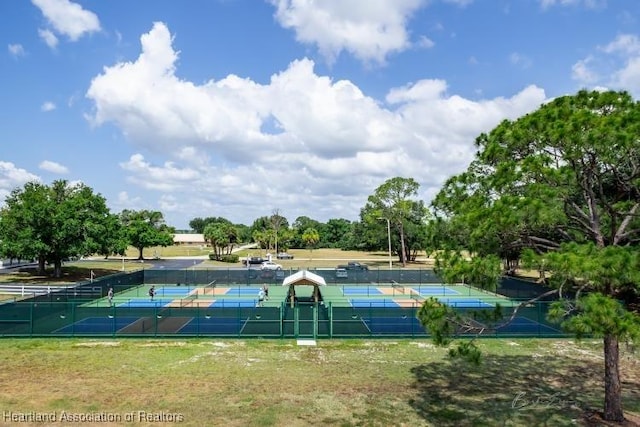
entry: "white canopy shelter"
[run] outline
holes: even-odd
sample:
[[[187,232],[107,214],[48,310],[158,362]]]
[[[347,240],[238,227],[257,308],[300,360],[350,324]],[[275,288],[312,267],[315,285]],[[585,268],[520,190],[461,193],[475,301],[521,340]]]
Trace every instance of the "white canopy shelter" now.
[[[295,303],[295,285],[306,285],[313,286],[312,298],[317,304],[320,295],[319,288],[321,286],[326,286],[326,282],[323,277],[306,270],[301,270],[294,274],[287,277],[283,280],[282,286],[289,286],[289,299],[292,308]]]

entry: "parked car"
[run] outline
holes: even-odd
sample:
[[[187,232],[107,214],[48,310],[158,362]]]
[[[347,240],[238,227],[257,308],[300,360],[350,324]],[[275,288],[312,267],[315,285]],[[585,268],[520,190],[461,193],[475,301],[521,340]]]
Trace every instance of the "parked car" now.
[[[348,272],[346,269],[342,268],[337,268],[335,272],[336,279],[337,278],[348,278]]]
[[[358,262],[349,262],[345,265],[341,265],[337,266],[337,269],[352,270],[359,270],[361,271],[368,270],[368,266],[364,264],[362,264]]]
[[[282,268],[282,266],[272,261],[264,261],[261,265],[261,269],[264,270],[281,270]]]
[[[277,254],[277,259],[294,259],[294,256],[286,252],[281,252]]]
[[[245,265],[260,265],[267,260],[261,257],[249,257],[245,259],[243,261],[244,266]]]

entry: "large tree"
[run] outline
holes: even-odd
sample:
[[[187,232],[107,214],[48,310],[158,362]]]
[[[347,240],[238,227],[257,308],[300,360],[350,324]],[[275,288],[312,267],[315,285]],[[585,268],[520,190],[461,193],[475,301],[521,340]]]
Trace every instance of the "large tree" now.
[[[96,253],[104,256],[107,258],[111,255],[125,255],[128,244],[126,234],[119,217],[111,213],[104,224],[105,229],[104,238],[101,242],[100,246],[96,251]]]
[[[304,234],[307,229],[314,229],[321,235],[323,234],[322,231],[324,224],[307,216],[300,216],[295,219],[292,225],[293,233],[292,246],[298,248],[303,248],[307,246],[307,244],[303,237]]]
[[[5,206],[0,213],[0,239],[3,243],[1,249],[7,256],[37,259],[39,272],[44,274],[46,262],[54,265],[54,277],[62,277],[62,261],[67,258],[95,253],[108,244],[113,223],[113,217],[110,213],[102,196],[94,194],[92,189],[82,184],[71,185],[66,180],[57,180],[49,186],[36,182],[26,183],[24,188],[16,189],[7,197]]]
[[[288,223],[287,219],[280,214],[280,210],[276,208],[273,212],[269,220],[274,232],[274,244],[276,255],[279,251],[278,245],[280,234],[280,230],[283,228],[288,228]]]
[[[324,228],[324,231],[322,237],[322,247],[335,248],[345,248],[348,244],[348,239],[352,229],[352,225],[349,220],[340,218],[333,218],[328,220]]]
[[[254,242],[258,244],[261,248],[265,249],[270,250],[275,239],[274,231],[271,223],[269,217],[263,216],[256,219],[253,223],[251,227],[251,237]]]
[[[204,228],[204,234],[203,232],[205,240],[209,241],[214,251],[214,256],[216,260],[221,260],[223,256],[231,254],[234,246],[237,242],[238,236],[238,232],[235,226],[228,220],[210,223]]]
[[[386,181],[375,190],[373,194],[368,197],[368,201],[364,209],[373,220],[381,218],[389,221],[393,230],[397,232],[399,240],[399,253],[400,261],[404,267],[408,261],[405,228],[405,223],[412,216],[416,201],[412,199],[416,196],[420,185],[412,178],[394,177]]]
[[[173,244],[173,237],[174,229],[166,224],[163,216],[161,212],[157,211],[139,210],[141,211],[125,210],[120,213],[121,221],[125,230],[125,234],[130,245],[136,248],[139,252],[138,260],[144,260],[143,251],[146,247],[160,246],[165,247]]]
[[[189,223],[190,228],[196,233],[201,234],[203,234],[205,228],[209,223],[214,221],[209,221],[209,218],[205,218],[197,217],[192,219]]]
[[[434,206],[447,221],[469,231],[467,249],[476,256],[518,256],[522,250],[529,250],[528,259],[538,258],[536,265],[552,270],[550,282],[561,299],[550,310],[553,318],[563,321],[564,327],[580,336],[589,335],[603,337],[605,402],[603,415],[606,420],[619,421],[624,419],[619,368],[619,342],[639,335],[638,315],[629,313],[618,301],[621,296],[639,290],[638,263],[638,244],[640,234],[640,105],[624,92],[581,91],[575,95],[560,97],[542,106],[536,111],[514,121],[505,121],[489,133],[480,135],[476,141],[478,149],[475,159],[465,172],[449,179],[434,201]],[[423,312],[426,323],[436,324],[427,312]]]

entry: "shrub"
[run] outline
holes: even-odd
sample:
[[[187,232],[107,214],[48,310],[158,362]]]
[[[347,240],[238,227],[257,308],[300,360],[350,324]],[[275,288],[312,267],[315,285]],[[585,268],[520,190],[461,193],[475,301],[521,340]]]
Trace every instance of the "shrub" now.
[[[215,260],[228,263],[235,263],[239,262],[239,256],[235,254],[222,255],[219,259],[216,259],[214,254],[209,254],[209,258],[212,260]]]

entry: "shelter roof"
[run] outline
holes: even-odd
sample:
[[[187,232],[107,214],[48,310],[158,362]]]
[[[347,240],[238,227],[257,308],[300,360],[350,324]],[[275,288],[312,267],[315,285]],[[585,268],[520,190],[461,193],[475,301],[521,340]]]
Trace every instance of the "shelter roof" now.
[[[289,276],[284,279],[282,284],[283,286],[298,285],[312,285],[325,286],[326,284],[325,279],[321,276],[306,270],[301,270]]]

